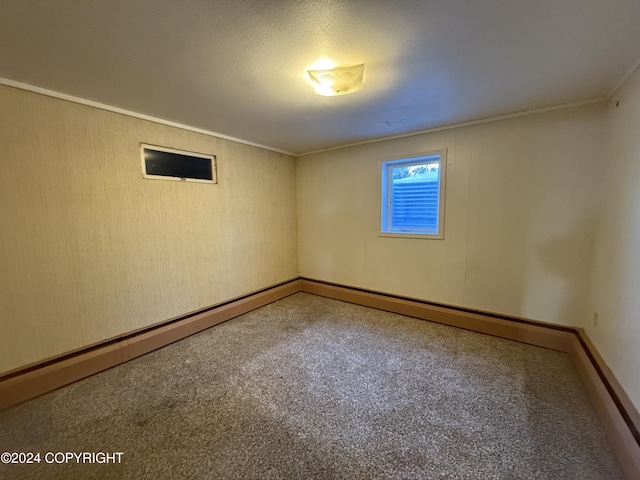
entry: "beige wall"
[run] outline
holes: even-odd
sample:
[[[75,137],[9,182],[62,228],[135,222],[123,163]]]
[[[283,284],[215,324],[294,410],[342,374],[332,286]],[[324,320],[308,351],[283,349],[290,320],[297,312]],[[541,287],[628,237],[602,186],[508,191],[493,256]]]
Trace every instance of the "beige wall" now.
[[[604,103],[550,112],[306,156],[298,159],[298,229],[300,274],[305,277],[448,304],[457,305],[563,324],[583,325],[595,224],[595,208],[598,203],[598,166],[602,159],[603,121]],[[379,237],[379,160],[442,148],[448,149],[444,240],[399,239]]]
[[[0,225],[0,373],[110,338],[301,275],[312,278],[428,300],[584,327],[634,403],[640,409],[640,299],[640,143],[636,126],[640,124],[640,73],[636,73],[615,96],[612,103],[579,107],[333,151],[294,159],[288,156],[218,138],[153,123],[0,85]],[[444,241],[378,238],[378,160],[443,148],[449,149]],[[216,186],[142,179],[138,147],[140,142],[217,154],[220,183]]]
[[[608,141],[608,150],[602,161],[604,168],[601,184],[605,197],[600,213],[588,313],[587,333],[640,412],[640,69],[634,74],[613,97],[607,113]],[[594,313],[598,314],[597,322],[594,322]]]
[[[297,276],[295,158],[217,138],[133,118],[0,85],[0,220],[2,227],[0,242],[0,372],[23,366],[260,289]],[[142,179],[139,142],[218,155],[218,185],[149,180]]]

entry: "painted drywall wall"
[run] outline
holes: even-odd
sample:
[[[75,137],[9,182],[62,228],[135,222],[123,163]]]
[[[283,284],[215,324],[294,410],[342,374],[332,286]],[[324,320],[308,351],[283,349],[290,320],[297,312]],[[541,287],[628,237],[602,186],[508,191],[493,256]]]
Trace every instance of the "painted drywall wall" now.
[[[581,325],[584,317],[599,191],[597,169],[602,159],[603,113],[605,105],[600,103],[365,145],[300,157],[297,165],[299,262],[301,276],[431,301],[570,325]],[[447,149],[447,165],[444,240],[403,239],[379,237],[379,161],[443,148]]]
[[[4,372],[144,327],[278,283],[297,276],[295,158],[281,154],[0,85],[0,222],[2,226],[0,245],[0,372]],[[218,185],[142,179],[139,142],[218,155]]]
[[[588,313],[587,333],[639,412],[640,410],[640,214],[640,69],[632,76],[612,98],[607,113],[608,151],[602,160],[603,168],[601,187],[605,194],[601,207],[598,225]]]

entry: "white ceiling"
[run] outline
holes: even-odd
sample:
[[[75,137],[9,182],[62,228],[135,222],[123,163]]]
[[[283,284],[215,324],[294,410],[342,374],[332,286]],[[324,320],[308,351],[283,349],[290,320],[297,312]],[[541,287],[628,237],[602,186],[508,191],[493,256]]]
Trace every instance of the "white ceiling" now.
[[[0,77],[264,145],[296,154],[552,105],[597,98],[610,94],[640,60],[640,0],[175,0],[0,0]],[[324,54],[341,66],[365,62],[365,83],[362,92],[336,97],[317,97],[306,80],[306,70]]]

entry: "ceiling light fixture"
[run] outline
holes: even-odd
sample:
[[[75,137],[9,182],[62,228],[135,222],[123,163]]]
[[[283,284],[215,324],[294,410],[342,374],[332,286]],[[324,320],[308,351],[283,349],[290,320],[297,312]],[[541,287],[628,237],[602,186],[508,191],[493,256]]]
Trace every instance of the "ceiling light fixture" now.
[[[337,67],[332,69],[322,70],[307,70],[316,94],[324,96],[332,96],[348,94],[358,91],[362,88],[363,80],[364,64],[345,67]]]

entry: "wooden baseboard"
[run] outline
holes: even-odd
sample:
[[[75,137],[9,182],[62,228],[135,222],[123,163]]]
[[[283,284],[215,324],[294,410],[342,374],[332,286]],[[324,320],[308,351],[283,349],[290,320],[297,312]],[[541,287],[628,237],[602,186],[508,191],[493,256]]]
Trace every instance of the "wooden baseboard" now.
[[[305,279],[301,279],[301,291],[366,306],[457,327],[512,340],[562,351],[568,351],[568,343],[572,334],[569,328],[550,328],[546,326],[536,325],[531,322],[525,323],[512,319],[498,318],[477,312],[465,311],[424,302],[341,286]]]
[[[634,436],[640,444],[640,414],[620,384],[583,329],[577,329],[579,338],[585,351],[589,356],[594,367],[598,370],[598,374],[604,379],[611,396],[617,403],[622,411],[626,413],[628,417],[627,422],[631,428]]]
[[[301,291],[356,304],[435,322],[568,353],[591,399],[597,414],[608,437],[612,448],[625,475],[629,480],[640,478],[640,438],[637,434],[640,423],[636,423],[638,414],[622,388],[581,329],[551,325],[526,319],[516,318],[439,305],[351,287],[302,278]]]
[[[588,392],[612,447],[627,478],[632,479],[640,478],[640,416],[635,408],[584,332],[579,329],[442,305],[303,278],[298,278],[280,285],[211,308],[204,311],[123,336],[108,342],[8,374],[0,378],[0,410],[4,409],[125,362],[185,337],[300,291],[487,334],[565,352],[570,355],[577,371]]]
[[[182,319],[175,319],[166,324],[155,326],[147,330],[120,337],[101,345],[94,346],[90,349],[45,362],[40,366],[31,366],[21,371],[14,371],[0,379],[0,410],[4,409],[118,365],[220,323],[300,291],[300,280],[296,279],[285,283],[214,307]]]
[[[568,352],[579,375],[588,393],[597,414],[609,440],[611,446],[626,477],[630,479],[640,479],[640,445],[634,436],[635,426],[630,422],[629,413],[618,406],[619,400],[612,392],[599,373],[597,367],[593,362],[581,341],[582,332],[578,332],[571,339],[570,348]]]

